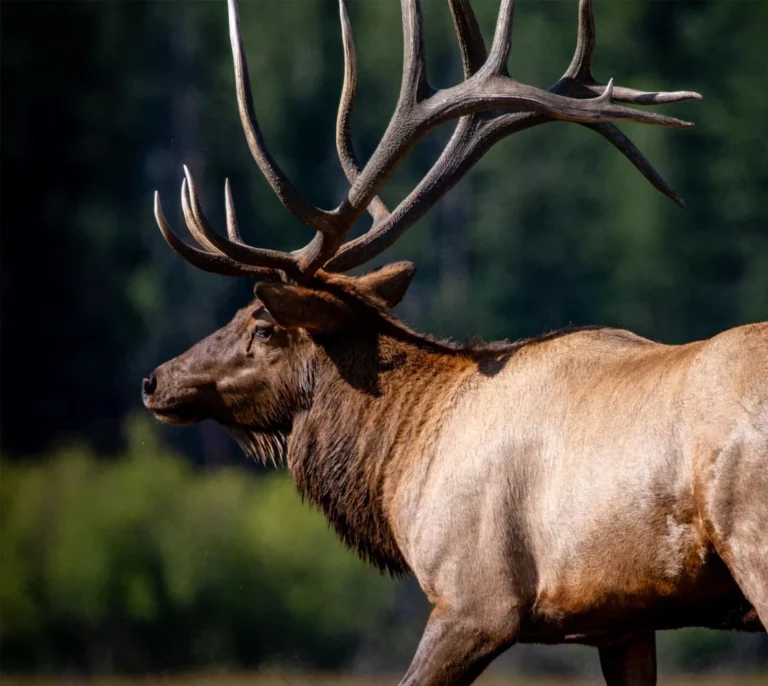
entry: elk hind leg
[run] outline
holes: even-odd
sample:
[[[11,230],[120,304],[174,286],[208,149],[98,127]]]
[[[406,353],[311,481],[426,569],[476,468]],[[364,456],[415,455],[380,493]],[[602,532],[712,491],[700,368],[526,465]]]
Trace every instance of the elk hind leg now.
[[[644,631],[635,634],[622,641],[599,647],[600,662],[603,675],[607,686],[654,686],[657,682],[657,670],[655,636],[655,631]]]

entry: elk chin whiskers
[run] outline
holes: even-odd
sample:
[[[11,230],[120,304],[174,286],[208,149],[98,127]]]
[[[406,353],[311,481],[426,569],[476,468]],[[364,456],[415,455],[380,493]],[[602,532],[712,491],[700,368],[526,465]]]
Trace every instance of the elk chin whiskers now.
[[[288,428],[262,429],[246,426],[228,426],[227,430],[246,455],[266,466],[271,465],[278,468],[287,462],[287,441],[289,432]]]

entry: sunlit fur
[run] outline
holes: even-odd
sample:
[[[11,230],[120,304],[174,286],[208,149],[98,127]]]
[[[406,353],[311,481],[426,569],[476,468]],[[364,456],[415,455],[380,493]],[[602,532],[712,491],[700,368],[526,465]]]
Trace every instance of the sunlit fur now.
[[[515,343],[457,345],[418,334],[389,314],[410,280],[398,269],[358,279],[321,274],[311,285],[268,283],[257,285],[257,299],[220,331],[156,370],[157,390],[146,402],[162,419],[173,422],[212,418],[226,426],[247,454],[273,464],[285,463],[303,497],[322,511],[343,542],[377,567],[397,575],[412,571],[436,608],[419,650],[447,661],[471,648],[495,654],[515,642],[578,642],[601,646],[601,656],[620,665],[655,659],[649,630],[692,626],[762,631],[768,616],[768,554],[764,529],[768,511],[768,324],[742,326],[708,340],[680,346],[661,345],[626,331],[604,328],[559,332]],[[258,321],[274,326],[268,341],[254,336]],[[437,640],[446,631],[458,631],[462,640],[447,645]]]

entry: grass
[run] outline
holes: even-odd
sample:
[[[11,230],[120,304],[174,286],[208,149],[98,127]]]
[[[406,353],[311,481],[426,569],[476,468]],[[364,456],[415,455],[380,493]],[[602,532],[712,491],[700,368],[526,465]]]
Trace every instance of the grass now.
[[[145,686],[157,684],[161,686],[393,686],[398,683],[399,676],[381,677],[368,677],[338,674],[295,674],[270,673],[245,673],[237,674],[199,673],[183,675],[151,675],[140,677],[78,677],[44,676],[28,677],[4,676],[0,678],[1,686]],[[699,674],[659,678],[660,686],[768,686],[768,675],[720,675],[712,676]],[[580,679],[486,675],[477,681],[478,686],[600,686],[605,683],[599,678]]]

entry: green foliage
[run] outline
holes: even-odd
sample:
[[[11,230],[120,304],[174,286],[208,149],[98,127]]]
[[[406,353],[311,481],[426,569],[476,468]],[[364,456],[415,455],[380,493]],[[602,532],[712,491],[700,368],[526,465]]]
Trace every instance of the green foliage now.
[[[212,474],[196,473],[157,443],[154,430],[145,422],[132,422],[128,453],[117,462],[104,463],[83,447],[63,450],[43,463],[21,466],[2,464],[2,580],[0,592],[3,610],[2,639],[4,669],[34,666],[45,670],[75,663],[92,670],[135,670],[227,664],[251,665],[290,659],[291,663],[319,667],[337,667],[355,651],[358,637],[390,602],[391,584],[342,548],[319,515],[302,506],[289,480],[281,475],[260,480],[240,469],[224,469]]]

